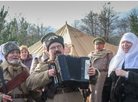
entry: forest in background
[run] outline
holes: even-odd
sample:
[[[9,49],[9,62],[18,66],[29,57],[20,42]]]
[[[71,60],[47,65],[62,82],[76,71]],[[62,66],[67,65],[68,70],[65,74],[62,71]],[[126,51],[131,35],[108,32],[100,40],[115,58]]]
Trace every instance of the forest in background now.
[[[120,39],[124,33],[129,32],[135,33],[137,37],[138,35],[138,10],[134,9],[125,17],[120,19],[119,14],[118,12],[115,12],[113,6],[112,8],[109,1],[108,3],[106,3],[102,6],[102,10],[98,13],[92,10],[90,10],[88,14],[87,14],[80,20],[74,20],[74,21],[71,26],[94,37],[101,37],[105,39],[106,41],[107,42],[118,46]],[[41,39],[41,37],[50,32],[53,32],[54,27],[53,29],[51,26],[44,26],[43,24],[37,25],[29,23],[26,20],[20,13],[17,19],[14,17],[10,22],[6,21],[6,18],[8,14],[8,10],[5,10],[4,4],[0,11],[0,45],[8,41],[17,41],[19,45],[27,45],[28,47],[32,45]]]

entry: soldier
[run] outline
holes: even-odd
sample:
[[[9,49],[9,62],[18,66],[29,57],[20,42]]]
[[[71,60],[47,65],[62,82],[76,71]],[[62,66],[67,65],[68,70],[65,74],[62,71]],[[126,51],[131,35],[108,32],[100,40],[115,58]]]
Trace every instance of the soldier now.
[[[45,102],[79,102],[83,102],[83,97],[79,91],[78,89],[69,87],[58,88],[55,90],[54,88],[52,89],[49,87],[51,82],[52,82],[52,77],[56,77],[56,73],[55,69],[49,69],[49,65],[50,61],[51,61],[55,60],[56,56],[63,54],[64,54],[64,42],[63,37],[57,35],[53,33],[48,33],[46,39],[45,38],[45,43],[47,50],[47,51],[49,54],[49,60],[47,61],[41,62],[35,70],[27,80],[28,81],[27,86],[28,87],[32,90],[37,90],[41,88],[44,88],[46,91],[46,95],[48,95],[42,98],[47,98],[47,101],[45,99]],[[90,81],[95,84],[99,74],[97,70],[93,68],[90,67],[88,70],[88,74],[89,74],[91,80]]]
[[[65,48],[64,49],[64,53],[65,55],[69,55],[71,51],[71,50],[70,46],[66,43],[64,43]]]
[[[17,43],[13,41],[12,41],[4,44],[3,47],[2,52],[5,58],[0,67],[1,68],[0,79],[0,102],[7,102],[11,101],[16,102],[28,102],[28,100],[30,96],[37,102],[41,102],[41,94],[38,92],[34,91],[29,91],[27,87],[26,86],[26,80],[29,75],[29,71],[27,67],[23,64],[21,62],[19,59],[20,59],[20,49]]]
[[[33,72],[39,63],[39,62],[48,60],[49,58],[49,54],[47,53],[46,46],[44,40],[45,42],[46,35],[45,35],[41,38],[41,42],[43,45],[43,51],[41,55],[37,57],[33,58],[32,65],[31,63],[30,73],[34,73]]]
[[[87,55],[90,57],[91,61],[92,67],[97,68],[100,72],[100,76],[96,85],[94,86],[95,85],[91,85],[92,95],[90,97],[90,102],[102,102],[102,92],[104,85],[105,79],[107,79],[107,75],[108,67],[109,63],[113,56],[112,52],[109,50],[104,49],[104,45],[105,43],[104,39],[103,39],[99,37],[98,37],[93,40],[94,47],[95,45],[95,50],[89,53],[91,54]]]

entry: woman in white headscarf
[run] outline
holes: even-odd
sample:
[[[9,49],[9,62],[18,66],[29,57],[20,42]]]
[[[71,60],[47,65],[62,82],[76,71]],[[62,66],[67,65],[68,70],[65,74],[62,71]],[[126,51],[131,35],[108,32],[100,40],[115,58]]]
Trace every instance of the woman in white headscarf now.
[[[0,47],[0,65],[4,60],[4,56],[2,54],[2,48],[4,44],[3,43]]]
[[[111,87],[110,94],[110,102],[138,102],[138,39],[135,34],[131,33],[125,33],[122,38],[120,42],[118,51],[116,55],[114,56],[109,65],[108,75],[111,79],[111,84],[110,82]],[[107,100],[106,102],[108,102]]]

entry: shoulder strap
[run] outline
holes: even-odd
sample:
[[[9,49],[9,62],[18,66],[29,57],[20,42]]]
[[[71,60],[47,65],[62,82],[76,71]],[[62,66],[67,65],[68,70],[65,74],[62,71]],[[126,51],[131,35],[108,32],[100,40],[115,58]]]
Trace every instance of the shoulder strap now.
[[[1,66],[0,67],[0,76],[2,83],[4,94],[7,94],[7,92],[4,79],[3,74],[3,72]]]
[[[7,92],[11,91],[12,90],[17,87],[17,86],[23,82],[28,78],[29,75],[25,70],[19,74],[11,80],[10,81],[6,83]],[[5,91],[3,90],[1,86],[0,91],[1,92]]]

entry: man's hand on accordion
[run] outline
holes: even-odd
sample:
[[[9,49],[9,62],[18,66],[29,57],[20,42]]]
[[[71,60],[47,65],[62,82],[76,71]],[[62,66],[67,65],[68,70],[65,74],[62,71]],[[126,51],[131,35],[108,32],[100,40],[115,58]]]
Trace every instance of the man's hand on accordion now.
[[[56,77],[56,70],[54,69],[49,69],[49,74],[48,72],[49,77]]]
[[[94,68],[91,66],[90,66],[87,73],[88,73],[89,76],[94,76],[96,72],[95,69],[96,68]]]

